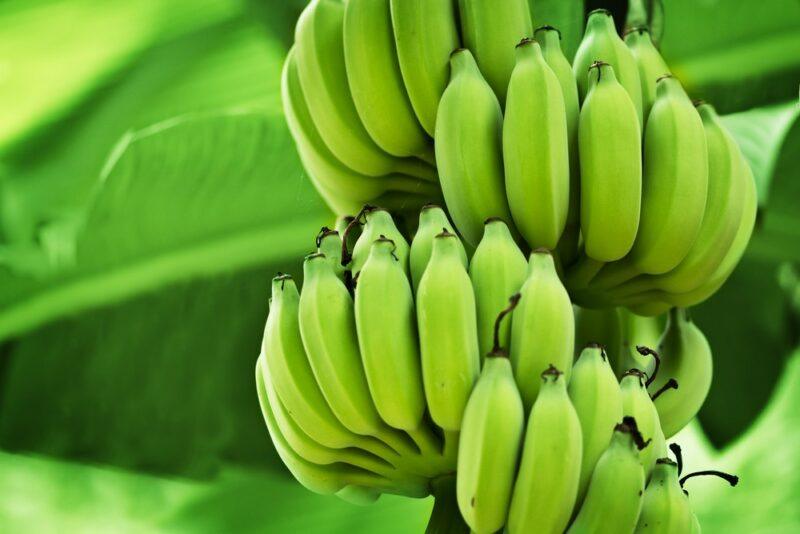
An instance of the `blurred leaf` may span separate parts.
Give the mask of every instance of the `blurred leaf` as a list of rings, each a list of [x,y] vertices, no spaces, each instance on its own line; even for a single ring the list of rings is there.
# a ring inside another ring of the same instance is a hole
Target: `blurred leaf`
[[[127,136],[115,150],[99,184],[95,198],[74,241],[74,263],[41,280],[0,271],[0,339],[16,335],[64,315],[115,302],[183,280],[296,257],[307,250],[309,239],[329,216],[303,174],[289,134],[281,118],[254,113],[229,112],[217,115],[194,116],[172,120]],[[67,231],[60,238],[68,243],[72,237]]]
[[[529,0],[533,17],[534,28],[544,25],[550,25],[555,27],[561,32],[561,46],[566,57],[571,61],[583,36],[584,26],[584,0]]]

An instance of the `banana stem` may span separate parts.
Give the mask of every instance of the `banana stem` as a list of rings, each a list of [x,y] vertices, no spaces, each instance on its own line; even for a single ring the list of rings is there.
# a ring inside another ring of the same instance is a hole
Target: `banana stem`
[[[444,431],[444,447],[443,456],[448,460],[452,460],[454,466],[457,458],[460,433],[456,431]]]
[[[470,529],[465,523],[459,510],[456,495],[456,480],[455,475],[447,475],[431,481],[431,489],[434,496],[434,506],[426,530],[426,534],[466,534],[470,533]]]
[[[569,270],[566,277],[566,285],[571,290],[576,290],[585,289],[594,278],[598,274],[605,264],[602,262],[590,258],[583,253],[573,266]]]
[[[442,454],[442,444],[439,438],[432,432],[428,426],[423,423],[416,429],[407,431],[408,434],[417,446],[423,456],[438,456]]]

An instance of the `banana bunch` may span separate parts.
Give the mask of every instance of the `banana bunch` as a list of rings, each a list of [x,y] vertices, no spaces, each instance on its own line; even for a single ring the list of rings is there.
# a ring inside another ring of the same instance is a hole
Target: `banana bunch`
[[[725,282],[743,254],[756,220],[756,191],[752,174],[737,144],[708,103],[692,102],[654,45],[647,28],[635,26],[619,37],[610,12],[600,9],[589,14],[583,39],[572,62],[561,52],[559,30],[547,25],[535,29],[536,2],[525,0],[311,0],[296,25],[295,42],[284,65],[282,89],[285,114],[307,174],[331,208],[339,215],[356,212],[364,202],[381,205],[400,213],[413,213],[426,203],[444,201],[458,233],[470,248],[477,246],[483,234],[483,222],[490,217],[502,218],[512,236],[529,250],[551,249],[574,302],[593,308],[624,306],[641,315],[660,315],[672,307],[688,307],[707,299]]]
[[[292,277],[281,273],[272,280],[272,297],[256,372],[257,396],[275,448],[296,479],[308,489],[359,504],[374,502],[383,492],[418,498],[434,494],[437,502],[431,524],[457,525],[477,533],[508,532],[602,532],[614,524],[619,532],[632,532],[642,517],[662,518],[665,497],[656,494],[650,507],[645,484],[661,473],[668,439],[694,418],[709,390],[712,366],[709,344],[684,310],[674,309],[665,320],[637,316],[625,309],[589,310],[573,307],[552,253],[538,248],[526,259],[511,230],[501,218],[487,218],[477,248],[468,251],[442,207],[427,205],[421,210],[413,240],[385,209],[365,205],[356,216],[341,219],[335,231],[324,227],[316,237],[316,251],[304,258],[302,292]]]

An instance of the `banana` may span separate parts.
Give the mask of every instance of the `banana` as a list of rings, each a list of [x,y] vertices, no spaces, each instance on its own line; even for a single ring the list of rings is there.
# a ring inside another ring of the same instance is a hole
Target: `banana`
[[[571,534],[593,534],[632,533],[636,527],[642,506],[642,495],[645,488],[645,475],[639,456],[639,447],[644,445],[632,419],[615,426],[610,444],[600,457],[593,472],[586,496],[574,521],[567,532]]]
[[[569,141],[564,100],[559,80],[548,65],[537,42],[526,37],[516,47],[517,60],[509,82],[503,129],[503,155],[506,192],[510,209],[516,225],[530,247],[555,249],[565,228],[569,207],[570,180],[569,167]]]
[[[494,330],[498,333],[493,350],[488,354],[484,367],[467,403],[463,420],[459,448],[456,486],[459,508],[464,519],[474,532],[491,534],[501,529],[505,525],[515,478],[525,423],[522,401],[516,385],[507,352],[500,347],[499,331],[503,317],[513,309],[517,301],[512,301],[512,305],[498,315]]]
[[[622,326],[619,309],[611,307],[592,309],[574,306],[575,326],[575,358],[579,357],[584,348],[591,344],[598,344],[604,348],[612,369],[616,369],[620,358],[619,351],[622,341]]]
[[[690,533],[692,529],[692,515],[687,496],[683,493],[679,480],[677,464],[667,458],[659,458],[653,472],[652,477],[645,490],[643,500],[641,514],[635,532],[640,533],[650,533],[679,534]]]
[[[649,116],[644,140],[644,167],[641,215],[638,234],[628,260],[640,272],[648,274],[663,274],[675,268],[686,256],[698,236],[704,216],[707,197],[709,169],[706,137],[701,118],[676,78],[669,76],[660,79],[657,86],[657,97]]]
[[[663,457],[666,453],[666,446],[664,434],[661,428],[658,413],[646,389],[645,376],[640,370],[632,369],[625,373],[620,382],[623,406],[623,416],[635,418],[639,430],[647,444],[641,451],[640,455],[646,476],[652,472],[658,458]]]
[[[456,233],[443,209],[435,205],[425,205],[420,212],[418,228],[410,246],[409,263],[413,287],[415,292],[430,259],[435,236],[445,230],[451,233]],[[459,252],[465,269],[468,264],[467,254],[462,245]]]
[[[578,147],[578,128],[580,112],[577,82],[571,66],[564,54],[560,45],[561,36],[560,32],[551,26],[543,26],[535,30],[534,37],[540,44],[544,58],[558,80],[561,88],[565,107],[567,126],[570,180],[569,199],[569,205],[566,226],[557,250],[563,265],[570,265],[576,257],[580,233],[580,165]]]
[[[592,474],[599,459],[608,448],[617,422],[622,421],[622,398],[619,384],[603,349],[597,344],[586,346],[575,364],[568,387],[568,392],[581,424],[583,442],[578,495],[578,502],[582,501],[589,484]]]
[[[579,419],[567,393],[566,378],[552,366],[542,374],[543,385],[530,414],[526,432],[521,461],[512,497],[508,518],[508,530],[510,534],[533,532],[560,534],[565,530],[570,519],[577,495],[581,468],[582,445],[581,426]]]
[[[359,506],[365,506],[373,504],[380,498],[381,493],[371,488],[361,486],[347,485],[336,493],[336,496],[346,502]]]
[[[691,530],[691,534],[700,534],[702,533],[702,529],[696,514],[692,513],[691,515],[692,523]]]
[[[469,266],[469,272],[475,294],[477,314],[480,354],[482,358],[492,350],[495,322],[498,315],[506,306],[509,298],[520,290],[527,276],[527,263],[522,252],[514,241],[508,228],[502,220],[493,218],[486,221],[483,236],[473,256]],[[499,333],[501,346],[509,346],[510,326],[507,322],[502,325]]]
[[[587,72],[592,64],[598,61],[605,62],[612,66],[617,78],[628,94],[634,107],[638,121],[638,125],[640,133],[643,125],[642,90],[638,69],[633,55],[617,33],[611,13],[604,9],[597,9],[589,13],[584,35],[573,61],[573,68],[578,85],[581,100],[586,100],[590,86]]]
[[[317,252],[324,254],[326,259],[331,265],[338,278],[343,279],[345,269],[341,262],[342,248],[342,242],[339,231],[331,229],[327,227],[323,227],[320,231],[316,238]]]
[[[403,270],[408,272],[409,245],[396,226],[389,212],[383,209],[367,205],[362,211],[365,222],[360,235],[352,251],[352,259],[348,258],[349,268],[355,275],[361,271],[369,256],[373,243],[382,236],[391,240],[395,245],[394,254]]]
[[[501,103],[505,102],[510,77],[515,64],[514,47],[521,39],[532,36],[533,30],[530,11],[526,0],[507,0],[500,2],[489,0],[458,0],[464,46],[473,51],[478,65]]]
[[[653,393],[659,391],[671,378],[678,382],[679,388],[676,392],[659,396],[654,401],[665,437],[670,438],[687,425],[700,409],[710,389],[713,369],[712,352],[707,339],[697,326],[690,320],[685,310],[675,308],[670,312],[666,328],[659,344],[659,353],[661,360],[661,365],[655,379],[648,389]]]
[[[625,32],[624,41],[630,50],[635,60],[638,69],[641,85],[643,116],[645,125],[656,96],[656,82],[661,76],[672,73],[666,63],[652,42],[649,29],[642,26],[632,28]]]
[[[636,117],[636,110],[629,96],[617,81],[614,70],[609,64],[599,63],[592,65],[589,76],[592,82],[581,110],[579,126],[579,143],[581,182],[581,226],[586,256],[600,262],[611,262],[624,257],[632,248],[639,226],[642,183],[641,142]]]
[[[521,298],[513,317],[511,331],[511,360],[515,375],[526,409],[530,410],[539,392],[541,381],[536,379],[551,365],[555,365],[565,373],[564,380],[568,382],[574,356],[574,339],[575,331],[573,309],[567,292],[557,275],[552,255],[547,250],[536,250],[531,254],[529,274],[521,289]]]
[[[657,348],[663,331],[663,322],[660,317],[647,317],[638,315],[625,308],[617,308],[621,320],[622,344],[617,366],[615,370],[619,377],[626,371],[633,368],[642,370],[648,376],[652,376],[655,368],[655,359],[649,355],[640,353],[637,347]]]
[[[450,53],[460,46],[460,42],[456,8],[452,0],[390,0],[391,16],[399,65],[408,96],[418,119],[425,130],[430,136],[434,136],[437,113],[441,97],[447,85],[449,77],[449,61]]]
[[[415,158],[396,158],[386,153],[373,141],[360,119],[349,88],[345,61],[343,32],[345,4],[339,0],[312,0],[300,16],[295,33],[296,60],[300,83],[306,98],[309,112],[322,139],[337,159],[357,173],[372,176],[380,176],[396,172],[435,181],[435,168]]]
[[[460,430],[463,413],[471,391],[479,373],[480,365],[475,299],[469,276],[461,260],[459,238],[448,232],[442,232],[435,237],[431,258],[419,284],[417,295],[417,317],[424,387],[430,415],[434,422],[446,431],[455,432]]]
[[[482,233],[483,221],[490,217],[500,217],[510,225],[511,219],[504,187],[502,152],[502,129],[503,117],[499,102],[482,75],[469,50],[460,49],[453,52],[451,59],[451,79],[442,97],[436,123],[435,147],[441,187],[450,214],[456,227],[467,242],[473,246],[477,245]]]
[[[389,154],[399,157],[417,157],[433,164],[432,141],[419,123],[406,91],[396,51],[389,0],[348,0],[345,4],[343,31],[344,55],[349,86],[356,109],[365,128],[377,145]]]
[[[330,207],[338,214],[357,211],[365,202],[377,199],[389,194],[402,195],[413,203],[418,196],[426,197],[437,196],[438,184],[396,173],[384,176],[368,176],[360,174],[347,167],[337,159],[325,143],[313,121],[299,79],[296,48],[292,48],[287,57],[283,71],[281,85],[283,108],[291,134],[295,140],[301,160],[312,182]]]

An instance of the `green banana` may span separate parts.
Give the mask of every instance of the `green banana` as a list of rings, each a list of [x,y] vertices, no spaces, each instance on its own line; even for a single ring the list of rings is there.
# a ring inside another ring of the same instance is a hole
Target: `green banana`
[[[661,274],[672,270],[685,258],[697,237],[703,220],[708,190],[708,154],[706,137],[700,117],[678,81],[670,76],[660,78],[657,88],[657,97],[649,116],[644,140],[644,167],[641,214],[638,233],[628,261],[640,272],[648,274]]]
[[[687,497],[682,490],[679,480],[677,464],[667,458],[659,458],[653,472],[652,477],[645,490],[643,500],[641,514],[635,532],[639,533],[678,534],[690,533],[692,529],[691,511]]]
[[[640,316],[624,308],[617,308],[621,320],[622,342],[620,353],[615,371],[619,377],[626,371],[633,368],[640,369],[648,376],[652,376],[655,368],[655,359],[647,354],[643,355],[637,348],[642,347],[654,348],[658,346],[663,330],[663,321],[659,316],[652,317]]]
[[[642,497],[645,487],[645,475],[639,455],[639,448],[644,445],[635,426],[635,420],[629,419],[615,426],[610,444],[600,457],[593,471],[586,495],[574,521],[567,532],[571,534],[603,534],[632,533],[636,527],[642,506]]]
[[[433,164],[432,141],[419,123],[406,91],[397,57],[391,15],[390,0],[348,0],[345,4],[343,31],[344,55],[349,86],[356,109],[365,128],[377,145],[392,156],[403,157],[415,156]]]
[[[451,233],[456,233],[443,209],[435,205],[425,205],[420,212],[418,228],[410,246],[409,263],[413,287],[415,292],[430,259],[435,236],[445,230]],[[465,269],[468,264],[467,253],[462,246],[459,251]]]
[[[381,494],[373,488],[369,488],[361,486],[348,485],[346,486],[336,493],[336,496],[346,502],[359,506],[365,506],[373,504],[380,498]]]
[[[439,102],[448,82],[450,53],[460,46],[459,31],[455,4],[452,0],[391,0],[391,14],[398,60],[407,93],[419,122],[430,136],[434,135]]]
[[[577,495],[581,468],[582,447],[581,424],[567,393],[566,384],[567,379],[555,367],[551,367],[542,374],[543,385],[530,414],[527,427],[520,466],[513,492],[508,518],[508,530],[510,534],[533,532],[560,534],[565,530],[570,519]]]
[[[297,57],[296,48],[292,48],[287,57],[282,76],[281,88],[284,113],[291,133],[295,140],[301,160],[308,173],[311,180],[328,205],[339,214],[357,211],[365,202],[382,198],[388,195],[399,195],[413,203],[422,197],[437,196],[438,184],[396,173],[384,176],[367,176],[358,173],[342,164],[326,145],[312,119],[301,87],[297,66]]]
[[[460,49],[453,52],[451,59],[451,79],[442,97],[436,124],[435,147],[442,191],[450,214],[456,227],[467,242],[473,246],[477,245],[482,233],[483,221],[492,216],[501,217],[510,225],[512,220],[510,215],[504,187],[502,152],[502,131],[503,117],[499,102],[482,75],[469,50]]]
[[[638,69],[641,85],[643,116],[645,125],[656,96],[656,82],[661,76],[672,73],[661,55],[652,42],[649,28],[640,26],[629,29],[624,36],[624,41],[630,50],[635,60]]]
[[[597,9],[590,13],[587,20],[584,36],[580,44],[573,61],[573,68],[578,85],[581,100],[585,100],[588,95],[590,84],[587,74],[590,66],[597,61],[605,62],[612,66],[620,84],[624,87],[633,104],[640,132],[643,124],[642,91],[638,68],[633,55],[617,33],[611,13],[604,9]]]
[[[568,388],[569,395],[581,424],[583,442],[580,466],[580,479],[578,493],[578,502],[582,501],[589,484],[592,474],[599,459],[608,448],[617,422],[622,419],[622,398],[619,384],[603,349],[599,345],[593,344],[584,349],[574,366]]]
[[[463,413],[470,393],[479,374],[480,364],[475,299],[469,276],[462,262],[458,237],[448,232],[441,232],[434,240],[432,256],[420,282],[417,293],[417,317],[424,387],[430,415],[434,422],[446,431],[453,432],[460,430]]]
[[[348,83],[345,59],[343,30],[345,10],[345,4],[339,0],[312,0],[301,15],[296,26],[295,37],[297,68],[301,87],[306,95],[313,94],[313,98],[307,98],[308,109],[315,125],[325,143],[338,160],[358,173],[371,176],[378,176],[398,172],[429,180],[435,180],[435,168],[415,158],[396,158],[382,151],[374,142],[362,123],[352,99]]]
[[[600,262],[615,261],[625,256],[633,245],[639,227],[642,184],[641,142],[634,105],[622,86],[617,82],[613,68],[609,64],[597,63],[592,65],[589,76],[592,82],[581,110],[579,126],[579,142],[581,181],[581,226],[586,256]]]
[[[569,141],[564,100],[559,80],[548,65],[537,42],[526,37],[516,47],[517,60],[509,82],[503,129],[503,153],[506,192],[510,209],[516,225],[530,247],[555,249],[565,228],[569,207],[570,180],[569,167]]]
[[[608,357],[613,370],[618,367],[620,356],[619,351],[622,341],[622,327],[619,310],[612,307],[593,309],[578,306],[574,306],[575,326],[575,358],[579,357],[584,348],[591,344],[598,344],[605,348]]]
[[[511,360],[518,386],[527,411],[531,408],[539,392],[541,382],[536,378],[551,365],[555,365],[565,373],[564,380],[569,380],[574,354],[574,316],[568,293],[557,275],[552,255],[547,250],[537,250],[531,254],[529,274],[520,291],[521,299],[513,317],[511,331]]]
[[[569,197],[569,205],[566,226],[557,250],[563,265],[570,265],[576,257],[580,233],[580,165],[578,147],[578,130],[580,110],[577,83],[572,67],[562,51],[560,42],[561,38],[560,32],[551,26],[543,26],[535,30],[534,37],[540,44],[545,60],[557,78],[562,92],[565,108],[567,126],[570,182]]]
[[[492,350],[495,322],[498,315],[506,306],[509,297],[519,291],[527,276],[527,263],[522,252],[514,241],[508,228],[502,220],[493,218],[486,221],[483,237],[475,251],[469,266],[470,277],[475,294],[477,314],[480,354],[482,358]],[[509,346],[510,334],[510,324],[504,323],[499,333],[501,346]]]
[[[691,530],[691,534],[700,534],[702,533],[702,529],[696,514],[692,513],[691,515],[692,523]]]
[[[352,251],[352,258],[348,258],[349,269],[356,275],[362,269],[368,258],[373,244],[377,239],[383,236],[393,241],[395,245],[394,254],[403,270],[408,272],[409,245],[396,226],[389,212],[383,209],[367,205],[362,211],[365,222],[360,235]]]
[[[645,376],[642,372],[636,369],[631,369],[624,374],[620,382],[623,406],[623,416],[634,418],[644,439],[649,444],[639,453],[647,476],[652,471],[658,458],[663,457],[666,453],[666,446],[664,434],[661,428],[658,413],[646,389]]]
[[[689,319],[686,310],[675,308],[670,312],[665,331],[659,343],[659,355],[661,359],[661,365],[653,383],[649,386],[649,390],[654,393],[661,389],[671,378],[679,384],[679,390],[672,394],[659,396],[654,401],[665,437],[670,438],[687,425],[695,416],[705,400],[710,389],[713,369],[712,352],[709,344],[702,331]]]
[[[345,269],[341,262],[342,248],[342,242],[339,231],[331,229],[327,227],[323,227],[316,238],[317,252],[324,254],[326,259],[331,265],[338,278],[343,279]]]
[[[530,11],[526,0],[507,0],[500,2],[489,0],[458,0],[462,34],[465,47],[473,51],[478,65],[501,103],[505,102],[510,77],[515,64],[514,47],[521,39],[532,36],[533,30]]]
[[[517,301],[512,301],[512,305],[499,313],[495,325],[495,346],[486,359],[484,367],[467,403],[463,420],[458,454],[457,485],[457,498],[460,510],[464,519],[474,532],[491,534],[500,530],[506,521],[515,479],[525,422],[523,404],[515,382],[507,352],[501,349],[499,332],[503,317],[513,309]]]

